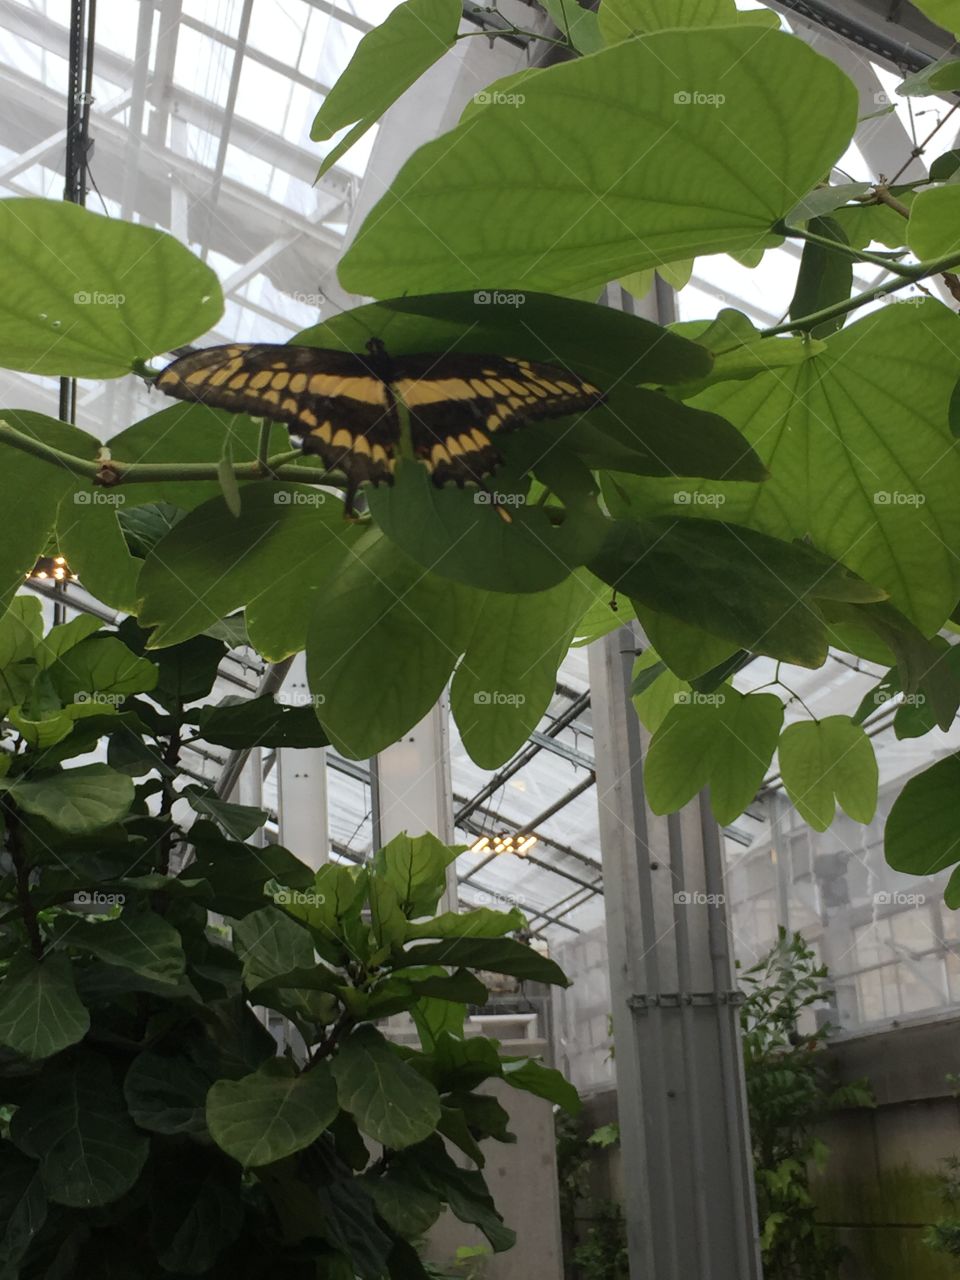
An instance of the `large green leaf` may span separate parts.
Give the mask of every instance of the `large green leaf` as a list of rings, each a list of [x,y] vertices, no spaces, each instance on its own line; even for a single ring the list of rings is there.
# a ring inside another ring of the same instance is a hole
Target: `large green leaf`
[[[249,989],[253,989],[295,969],[312,967],[314,963],[314,946],[309,932],[283,912],[271,905],[249,914],[233,925],[233,933],[236,950],[243,963],[244,982]]]
[[[310,562],[328,571],[352,540],[336,499],[307,487],[261,482],[244,488],[241,515],[233,516],[222,498],[212,499],[191,512],[160,542],[145,562],[140,578],[140,624],[156,627],[150,642],[155,647],[172,644],[198,634],[243,604],[250,605],[267,591],[280,589],[300,603],[304,583],[304,548],[310,548]],[[303,601],[298,608],[305,613],[310,603]],[[304,500],[292,500],[298,493]]]
[[[369,531],[354,552],[338,564],[317,605],[308,636],[307,663],[310,688],[325,729],[337,750],[352,758],[367,758],[394,742],[423,717],[436,702],[472,630],[481,595],[429,574],[376,531]]]
[[[206,1073],[183,1054],[163,1055],[147,1050],[135,1057],[124,1079],[124,1094],[130,1114],[140,1128],[164,1134],[202,1134],[206,1132],[205,1110],[206,1098],[211,1082]]]
[[[0,547],[0,614],[49,546],[61,500],[75,489],[75,477],[65,469],[3,445],[3,464],[0,468],[0,509],[17,513],[17,518],[8,522]],[[41,414],[26,411],[0,410],[0,421],[33,438],[85,459],[94,458],[99,443],[86,433]],[[0,333],[4,326],[0,317]],[[29,503],[23,500],[29,494]]]
[[[942,759],[908,781],[894,803],[887,820],[885,830],[885,857],[894,870],[920,876],[930,876],[960,861],[960,755],[955,754]],[[956,909],[957,902],[949,902]]]
[[[371,514],[387,536],[425,570],[485,591],[528,592],[545,590],[562,581],[596,551],[606,527],[597,510],[592,519],[570,510],[561,524],[554,525],[546,509],[526,502],[525,484],[499,472],[487,489],[436,487],[424,467],[413,461],[401,460],[396,472],[396,484],[371,490],[368,498]]]
[[[105,635],[87,638],[71,648],[46,669],[64,705],[72,701],[90,701],[111,705],[111,700],[119,700],[129,694],[152,690],[157,682],[157,668],[152,662],[136,655],[117,637]],[[97,693],[101,698],[92,698]]]
[[[479,909],[463,912],[446,912],[429,920],[408,925],[405,932],[407,940],[422,938],[496,938],[524,929],[525,919],[517,907],[505,912],[488,908]]]
[[[134,784],[132,779],[103,764],[90,764],[35,778],[21,779],[0,784],[24,811],[43,818],[58,830],[73,834],[85,834],[109,825],[126,815],[134,798]]]
[[[698,28],[733,25],[739,22],[779,27],[779,16],[767,9],[740,11],[733,0],[602,0],[599,11],[600,29],[608,45],[635,35],[671,28]]]
[[[79,917],[70,918],[60,917],[55,935],[57,943],[91,954],[108,964],[130,970],[154,982],[176,986],[185,975],[186,959],[179,931],[160,915],[151,911],[134,912],[128,909],[117,919],[88,924]]]
[[[64,955],[48,955],[39,960],[27,953],[21,953],[11,964],[0,986],[0,1043],[31,1059],[46,1058],[81,1040],[88,1030],[90,1021],[88,1012],[77,994],[71,964]]]
[[[99,215],[67,202],[18,197],[0,202],[0,238],[5,248],[4,294],[0,315],[0,357],[4,366],[34,373],[97,378],[116,377],[129,373],[133,362],[173,349],[213,327],[223,311],[222,293],[215,273],[170,235],[152,228]]]
[[[126,612],[134,608],[136,600],[136,583],[141,561],[131,554],[119,522],[119,512],[124,509],[130,487],[124,492],[94,485],[89,479],[78,479],[72,492],[61,501],[57,515],[55,538],[57,549],[88,592],[104,603]]]
[[[149,1140],[135,1129],[127,1113],[107,1058],[87,1053],[75,1061],[58,1060],[50,1064],[31,1087],[11,1122],[11,1138],[22,1151],[40,1161],[41,1175],[49,1198],[54,1202],[76,1208],[89,1208],[114,1202],[134,1185],[149,1152]]]
[[[956,35],[960,35],[960,0],[915,0],[916,7],[924,13],[933,21]]]
[[[504,938],[452,938],[445,941],[416,946],[405,951],[405,960],[408,965],[431,965],[436,964],[459,965],[470,968],[481,969],[559,986],[566,986],[570,983],[557,964],[524,943]]]
[[[459,851],[443,844],[430,832],[417,836],[410,836],[403,832],[377,851],[374,860],[375,869],[397,892],[399,901],[406,915],[411,919],[431,915],[435,910],[446,885],[446,868]]]
[[[256,746],[267,747],[306,748],[327,745],[327,739],[311,707],[286,705],[275,701],[269,694],[257,698],[240,700],[200,708],[196,711],[198,736],[210,743],[231,748]]]
[[[883,595],[805,547],[786,543],[742,527],[700,520],[657,519],[632,522],[619,521],[590,569],[612,586],[643,605],[729,641],[731,645],[812,667],[823,663],[827,649],[826,632],[815,603],[818,598],[875,599]]]
[[[428,1137],[436,1128],[441,1112],[439,1095],[427,1080],[403,1060],[374,1027],[367,1025],[358,1028],[342,1042],[332,1064],[340,1105],[353,1116],[361,1131],[386,1147],[396,1150],[410,1146]]]
[[[364,36],[347,67],[326,97],[312,124],[310,136],[314,141],[326,141],[344,127],[354,125],[347,134],[325,157],[318,176],[327,171],[429,67],[454,45],[462,15],[461,0],[406,0],[392,11],[383,23]]]
[[[578,0],[543,0],[543,5],[554,23],[573,48],[584,54],[593,53],[604,45],[596,11],[581,5]]]
[[[573,638],[578,623],[595,594],[588,574],[578,572],[550,590],[534,594],[514,595],[489,594],[451,685],[451,707],[463,742],[472,759],[483,768],[496,768],[521,747],[547,710],[555,692],[557,671]],[[609,589],[601,587],[602,594],[609,598]]]
[[[702,788],[709,785],[712,810],[721,826],[731,823],[755,798],[776,748],[783,720],[783,704],[775,694],[743,695],[726,685],[714,695],[678,694],[678,703],[662,723],[653,738],[644,767],[644,786],[650,806],[657,814],[677,811]]]
[[[678,494],[699,515],[737,522],[785,539],[810,537],[814,545],[889,592],[892,602],[928,635],[944,622],[960,594],[960,506],[960,457],[948,425],[948,407],[960,373],[960,320],[938,301],[922,300],[912,305],[893,305],[868,316],[826,341],[826,350],[797,366],[710,388],[691,403],[723,414],[745,434],[769,469],[770,478],[760,485],[667,482],[623,477],[620,483],[645,510],[677,513]]]
[[[919,193],[912,206],[907,231],[907,242],[918,258],[934,258],[959,252],[960,248],[960,236],[957,229],[958,217],[960,213],[960,188],[950,185]]]
[[[246,1168],[273,1163],[309,1146],[332,1122],[338,1112],[337,1091],[328,1066],[322,1062],[301,1073],[288,1059],[271,1059],[254,1073],[236,1081],[220,1080],[210,1088],[207,1100],[207,1123],[210,1133],[220,1147]]]
[[[376,295],[447,288],[574,290],[695,254],[743,251],[774,242],[771,229],[840,157],[855,129],[858,102],[853,84],[832,64],[795,38],[777,32],[721,27],[708,30],[658,32],[565,64],[526,73],[515,84],[523,100],[508,109],[494,101],[473,111],[457,128],[416,152],[369,215],[340,265],[340,282],[352,292]],[[717,69],[736,65],[736,92]],[[597,146],[596,119],[605,120],[603,146]],[[779,108],[786,98],[794,105],[789,113]]]
[[[862,728],[846,716],[832,716],[820,721],[799,721],[784,730],[779,743],[779,763],[784,785],[790,799],[804,820],[818,831],[826,830],[834,820],[836,802],[857,822],[870,823],[876,809],[878,786],[878,767],[872,743]]]

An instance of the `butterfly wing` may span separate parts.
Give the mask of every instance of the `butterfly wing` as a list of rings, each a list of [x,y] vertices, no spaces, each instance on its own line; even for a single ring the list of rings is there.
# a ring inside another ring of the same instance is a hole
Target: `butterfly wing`
[[[603,401],[603,391],[561,367],[515,358],[464,354],[447,356],[413,355],[393,359],[394,390],[410,411],[414,449],[430,470],[436,485],[451,479],[461,486],[466,481],[480,482],[502,459],[492,438],[498,432],[508,431],[524,423],[586,411]]]
[[[198,400],[210,406],[287,423],[292,433],[302,437],[304,451],[318,454],[329,467],[344,471],[351,494],[366,479],[376,484],[392,478],[400,429],[395,403],[389,387],[367,358],[358,354],[296,345],[239,343],[203,349],[172,362],[159,374],[155,385],[167,394],[185,400]]]

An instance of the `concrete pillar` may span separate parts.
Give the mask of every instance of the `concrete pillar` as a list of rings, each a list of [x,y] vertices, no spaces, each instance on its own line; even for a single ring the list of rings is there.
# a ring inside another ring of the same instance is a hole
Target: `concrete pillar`
[[[308,865],[317,869],[329,860],[329,837],[327,796],[326,748],[319,747],[301,749],[279,748],[277,752],[277,769],[279,836],[280,843]],[[301,653],[294,657],[278,700],[298,706],[307,705],[311,698],[306,673],[305,655]]]

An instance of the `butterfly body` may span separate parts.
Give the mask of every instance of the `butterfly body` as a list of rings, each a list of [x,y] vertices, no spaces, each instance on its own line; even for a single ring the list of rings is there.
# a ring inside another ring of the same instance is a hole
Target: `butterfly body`
[[[528,421],[564,416],[593,407],[604,399],[601,390],[558,366],[493,355],[419,353],[392,357],[380,341],[373,339],[364,354],[297,345],[237,343],[199,350],[176,360],[160,373],[155,384],[169,395],[286,423],[306,452],[320,455],[328,468],[342,471],[347,479],[348,505],[360,483],[392,483],[401,441],[400,403],[409,413],[413,453],[428,468],[435,485],[481,483],[501,459],[492,436]]]

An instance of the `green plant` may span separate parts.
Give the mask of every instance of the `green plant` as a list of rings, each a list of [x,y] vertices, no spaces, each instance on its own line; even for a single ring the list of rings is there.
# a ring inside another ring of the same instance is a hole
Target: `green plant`
[[[842,71],[763,10],[738,13],[732,0],[603,0],[598,13],[548,0],[570,59],[519,72],[477,94],[455,127],[411,156],[358,231],[338,269],[343,286],[378,300],[300,333],[298,342],[360,351],[376,335],[396,354],[458,351],[564,362],[607,392],[605,403],[577,421],[529,426],[502,440],[505,464],[493,483],[513,512],[509,524],[458,490],[436,490],[417,461],[400,450],[394,487],[370,491],[365,517],[349,526],[316,489],[318,462],[291,449],[282,428],[180,403],[119,431],[106,457],[90,434],[37,413],[2,411],[0,498],[18,517],[0,552],[0,602],[7,602],[37,557],[54,545],[95,596],[137,615],[156,648],[186,640],[241,607],[251,644],[271,661],[304,650],[323,729],[341,752],[363,758],[403,736],[451,680],[451,706],[467,751],[480,766],[494,769],[520,747],[549,704],[559,663],[575,636],[598,636],[637,615],[654,647],[637,661],[637,708],[652,731],[646,794],[658,813],[677,808],[708,782],[716,817],[727,823],[751,801],[774,755],[798,812],[821,831],[841,808],[866,823],[876,810],[878,767],[862,720],[882,700],[903,695],[894,727],[908,737],[950,728],[960,703],[959,650],[938,637],[960,600],[957,423],[958,317],[922,289],[960,267],[954,232],[960,196],[951,152],[910,183],[835,169],[857,128],[858,92]],[[149,360],[212,329],[222,311],[221,287],[208,266],[164,233],[41,199],[0,201],[6,287],[0,309],[0,360],[38,374],[99,378],[152,374]],[[323,162],[329,166],[441,55],[482,31],[461,32],[459,0],[407,0],[365,38],[313,122],[316,141],[347,131]],[[783,322],[760,331],[740,312],[664,328],[590,303],[611,280],[642,296],[655,271],[682,286],[697,256],[728,253],[766,279],[763,252],[787,240],[803,250],[796,289]],[[954,866],[960,757],[952,755],[908,783],[888,822],[887,855],[896,868],[923,874]],[[784,703],[805,710],[778,667],[769,688],[743,695],[730,680],[754,654],[817,668],[829,647],[888,668],[861,706],[783,727]],[[129,522],[140,507],[170,503],[182,517],[155,536],[143,561],[129,555],[117,507]],[[901,85],[906,97],[953,81],[952,61]],[[477,285],[506,292],[515,305],[477,306]],[[854,263],[883,272],[879,283],[855,293]],[[911,301],[857,317],[868,302]],[[946,891],[948,904],[960,905],[960,872]],[[116,306],[77,306],[96,292]]]
[[[939,1176],[941,1198],[947,1212],[944,1217],[929,1226],[924,1234],[924,1244],[933,1251],[960,1258],[960,1215],[957,1210],[960,1205],[960,1157],[952,1156],[942,1160],[942,1170]]]
[[[578,1097],[559,1074],[532,1060],[504,1057],[488,1038],[463,1038],[465,1006],[487,998],[475,968],[563,984],[557,965],[509,936],[524,925],[517,910],[435,914],[453,850],[431,837],[398,837],[361,868],[329,863],[314,872],[281,846],[246,843],[267,817],[187,780],[182,759],[186,745],[306,747],[327,741],[312,708],[279,706],[270,697],[207,702],[226,645],[213,635],[201,635],[153,653],[132,619],[111,630],[86,616],[42,634],[39,600],[17,597],[0,623],[0,810],[3,822],[0,891],[0,1260],[4,1277],[155,1278],[174,1276],[379,1278],[425,1275],[410,1241],[429,1228],[444,1206],[482,1230],[496,1251],[513,1242],[484,1184],[479,1139],[512,1140],[505,1110],[476,1086],[493,1077],[575,1109]],[[395,1046],[376,1027],[377,1020],[407,1010],[419,1031],[419,1049]],[[454,1163],[443,1139],[462,1149],[470,1167]],[[107,762],[79,764],[100,743]]]
[[[593,1150],[616,1146],[619,1141],[619,1125],[609,1122],[586,1135],[576,1117],[558,1112],[556,1118],[557,1157],[561,1218],[566,1272],[572,1280],[626,1280],[629,1271],[624,1220],[620,1206],[610,1200],[597,1199],[590,1193],[590,1169]],[[582,1230],[578,1228],[578,1219],[590,1222]]]
[[[829,1232],[817,1223],[817,1208],[810,1190],[810,1166],[824,1167],[829,1149],[813,1133],[818,1122],[838,1108],[873,1105],[872,1093],[864,1081],[840,1086],[822,1051],[829,1028],[826,1023],[807,1033],[799,1029],[800,1015],[829,998],[828,974],[800,933],[789,936],[781,928],[779,940],[767,956],[739,976],[746,995],[740,1014],[748,1107],[765,1277],[775,1280],[834,1280],[844,1253]]]

